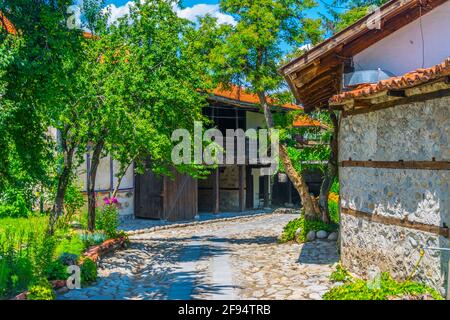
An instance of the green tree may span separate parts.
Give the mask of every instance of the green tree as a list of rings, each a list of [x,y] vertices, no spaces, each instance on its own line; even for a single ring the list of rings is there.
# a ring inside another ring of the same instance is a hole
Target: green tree
[[[13,50],[14,54],[3,75],[8,80],[2,88],[1,115],[1,142],[3,146],[0,152],[1,156],[5,161],[1,162],[1,179],[3,184],[0,188],[2,192],[12,193],[9,190],[15,190],[17,195],[24,194],[30,210],[34,201],[34,195],[37,190],[51,189],[52,181],[51,176],[55,168],[51,149],[55,146],[48,134],[48,118],[44,108],[45,102],[51,95],[48,90],[52,86],[47,86],[53,66],[49,53],[55,42],[49,40],[55,35],[49,36],[50,25],[61,22],[50,19],[49,12],[57,9],[44,2],[35,1],[31,2],[18,0],[13,2],[0,1],[0,9],[14,25],[17,30],[17,34],[6,36],[3,29],[1,36],[2,47],[9,51]]]
[[[81,30],[69,27],[68,23],[71,13],[67,10],[73,2],[69,0],[53,1],[38,0],[34,1],[18,0],[7,5],[5,9],[21,35],[24,49],[20,51],[13,72],[12,91],[16,96],[11,99],[16,103],[20,102],[25,110],[29,107],[28,114],[23,114],[23,119],[32,119],[39,123],[40,132],[32,135],[36,143],[48,136],[49,129],[55,133],[56,142],[53,150],[56,158],[53,174],[54,184],[54,198],[48,232],[52,233],[57,220],[64,212],[64,197],[68,186],[74,175],[74,169],[81,160],[89,141],[87,133],[95,122],[88,124],[90,118],[96,109],[96,105],[92,103],[91,78],[89,67],[96,65],[98,61],[88,60],[89,39],[86,38]]]
[[[118,177],[119,183],[115,186],[114,195],[116,195],[122,176],[133,161],[138,171],[142,171],[150,159],[151,168],[155,173],[170,175],[173,167],[181,172],[201,177],[205,172],[203,167],[192,164],[175,165],[170,161],[174,143],[171,139],[172,133],[175,129],[181,128],[193,131],[193,122],[203,120],[202,107],[206,105],[206,92],[212,89],[209,65],[204,61],[203,56],[215,42],[215,38],[219,30],[209,18],[202,21],[199,29],[192,23],[177,16],[173,9],[174,1],[165,0],[136,3],[132,8],[130,14],[109,26],[105,25],[95,33],[91,46],[91,59],[101,56],[99,64],[88,68],[92,76],[92,95],[99,98],[91,102],[99,107],[91,113],[90,123],[96,122],[88,132],[88,138],[93,151],[91,159],[88,188],[89,229],[93,229],[95,221],[95,196],[94,191],[96,171],[101,155],[108,154],[121,163]]]
[[[281,44],[299,47],[306,42],[315,43],[321,39],[320,21],[306,17],[307,10],[317,6],[316,1],[270,0],[221,0],[220,7],[224,12],[230,14],[236,19],[237,23],[227,38],[225,44],[217,49],[212,56],[212,60],[217,64],[216,73],[223,83],[232,83],[238,81],[242,83],[247,83],[249,88],[258,95],[260,104],[263,110],[268,128],[274,128],[275,124],[267,98],[267,93],[279,90],[284,86],[283,80],[277,72],[277,68],[284,54]],[[286,173],[299,193],[305,212],[305,216],[309,219],[316,219],[318,214],[313,198],[310,194],[302,174],[297,171],[289,155],[286,145],[281,142],[279,155]]]
[[[324,27],[330,35],[334,34],[342,30],[351,25],[368,14],[371,6],[380,6],[389,0],[335,0],[325,5],[327,11],[321,14]]]

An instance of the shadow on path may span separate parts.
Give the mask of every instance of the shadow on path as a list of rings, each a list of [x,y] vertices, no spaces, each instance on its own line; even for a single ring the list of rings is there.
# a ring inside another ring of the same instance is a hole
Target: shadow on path
[[[319,264],[323,265],[332,264],[339,261],[339,256],[337,250],[336,242],[332,241],[322,240],[315,240],[317,241],[307,242],[302,245],[299,257],[298,262],[302,264]]]

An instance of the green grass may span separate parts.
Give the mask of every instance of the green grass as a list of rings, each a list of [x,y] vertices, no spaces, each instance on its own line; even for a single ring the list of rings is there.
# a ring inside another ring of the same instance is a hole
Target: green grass
[[[38,279],[47,278],[56,279],[62,274],[61,270],[64,270],[64,266],[58,266],[57,261],[60,256],[64,253],[74,254],[79,257],[82,254],[86,247],[79,234],[68,228],[58,228],[54,236],[50,237],[46,236],[48,220],[47,216],[34,216],[27,218],[0,218],[0,299],[11,297],[27,289],[29,285],[33,283]]]
[[[341,264],[339,263],[336,268],[336,270],[334,270],[330,276],[330,280],[333,282],[347,282],[352,280],[352,278],[350,274],[347,270],[343,268]]]
[[[401,298],[406,295],[411,296],[416,296],[426,294],[430,295],[434,300],[443,300],[442,296],[435,290],[423,284],[412,281],[396,281],[387,273],[382,273],[380,279],[379,283],[370,284],[369,282],[359,279],[349,281],[342,285],[331,289],[323,296],[323,300],[386,300],[393,297]]]
[[[48,223],[48,216],[33,216],[35,217],[23,218],[6,218],[0,219],[0,234],[4,234],[7,230],[11,233],[16,235],[34,233],[38,239],[42,239],[45,235]],[[85,249],[83,242],[77,234],[68,228],[58,228],[55,234],[57,239],[57,243],[55,251],[55,256],[57,257],[64,253],[71,253],[81,255]]]
[[[18,233],[22,232],[26,233],[31,232],[36,232],[42,234],[44,234],[47,227],[48,221],[48,216],[33,216],[26,218],[4,218],[0,219],[0,233],[4,233],[7,229],[14,233]]]

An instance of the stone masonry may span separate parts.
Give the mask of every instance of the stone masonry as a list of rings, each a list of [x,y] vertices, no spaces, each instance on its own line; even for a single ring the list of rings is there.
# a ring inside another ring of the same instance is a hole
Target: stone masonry
[[[450,161],[450,98],[446,97],[393,107],[347,117],[342,119],[339,139],[339,160],[384,161]],[[450,196],[449,192],[450,172],[445,170],[394,169],[357,167],[340,167],[341,207],[378,215],[408,220],[441,227],[450,225]],[[449,247],[448,239],[434,234],[392,225],[387,225],[343,214],[341,220],[341,251],[343,265],[360,276],[369,277],[372,272],[389,271],[397,278],[404,279],[410,274],[419,259],[419,248],[424,246]],[[445,252],[426,250],[425,255],[418,268],[415,278],[425,282],[443,292],[446,285],[448,256]]]

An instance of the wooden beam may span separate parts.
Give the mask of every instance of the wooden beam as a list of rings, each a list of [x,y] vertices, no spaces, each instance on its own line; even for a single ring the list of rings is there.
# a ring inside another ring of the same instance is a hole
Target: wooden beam
[[[370,108],[374,106],[370,99],[355,99],[353,105],[354,108]]]
[[[243,164],[238,166],[239,174],[239,182],[238,180],[239,186],[239,209],[242,213],[245,209],[244,188],[245,178],[245,172]]]
[[[270,177],[269,175],[265,175],[264,178],[264,207],[268,207],[269,205],[269,195],[270,181]]]
[[[254,194],[253,182],[252,169],[249,165],[245,166],[246,170],[246,177],[245,181],[246,187],[246,207],[249,208],[253,208],[254,204],[254,197],[253,192]]]
[[[220,204],[219,206],[220,198],[220,188],[219,184],[220,172],[219,167],[216,169],[215,169],[212,175],[213,177],[213,213],[219,213],[220,209]]]
[[[388,101],[383,103],[383,102],[378,103],[373,105],[369,107],[352,110],[347,110],[342,113],[342,117],[346,117],[354,115],[362,114],[375,111],[393,107],[401,105],[410,104],[416,102],[420,102],[433,99],[441,98],[445,97],[450,96],[450,89],[437,90],[437,91],[420,94],[415,95]]]
[[[367,23],[372,17],[372,15],[367,15],[352,25],[334,35],[316,46],[301,56],[284,65],[280,69],[280,73],[284,75],[289,74],[299,69],[303,69],[313,63],[318,59],[330,52],[345,50],[345,45],[369,33],[375,34],[382,39],[381,33],[385,37],[383,30],[370,30]],[[404,13],[418,5],[419,0],[404,0],[402,1],[390,2],[382,6],[380,10],[381,19],[383,23],[391,19],[396,20],[403,15],[399,13]],[[366,48],[374,43],[370,39],[366,39],[363,42]],[[344,43],[344,49],[339,48]],[[436,1],[435,2],[441,3],[445,1]],[[403,24],[407,22],[402,19]]]
[[[388,90],[387,92],[387,96],[395,97],[399,97],[404,98],[406,97],[406,93],[405,90]]]
[[[349,208],[341,207],[340,212],[342,214],[349,215],[354,217],[363,219],[367,221],[373,222],[380,223],[385,225],[398,226],[406,228],[430,233],[438,235],[449,238],[450,233],[449,228],[432,225],[413,221],[407,220],[407,218],[402,219],[393,217],[380,215],[375,213],[369,213],[361,211],[354,210]]]
[[[347,160],[343,161],[338,164],[342,167],[357,167],[376,168],[399,169],[407,169],[430,170],[450,170],[450,161],[395,161],[361,161]]]
[[[310,81],[320,74],[322,70],[333,67],[333,58],[341,58],[341,62],[346,57],[352,57],[379,41],[420,17],[420,14],[424,15],[433,9],[449,0],[439,0],[427,1],[424,5],[422,0],[401,0],[397,1],[390,1],[386,4],[380,7],[381,21],[382,29],[369,29],[366,24],[374,15],[368,15],[346,29],[340,32],[316,46],[301,56],[282,66],[279,71],[286,79],[296,98],[309,107],[304,107],[307,112],[316,106],[310,104],[302,101],[301,97],[309,95],[303,88],[293,85],[289,74],[296,73],[295,78],[300,80],[303,85],[307,85]],[[317,62],[320,62],[320,69],[317,68]],[[321,100],[318,104],[323,104]],[[326,87],[325,83],[322,87]]]

